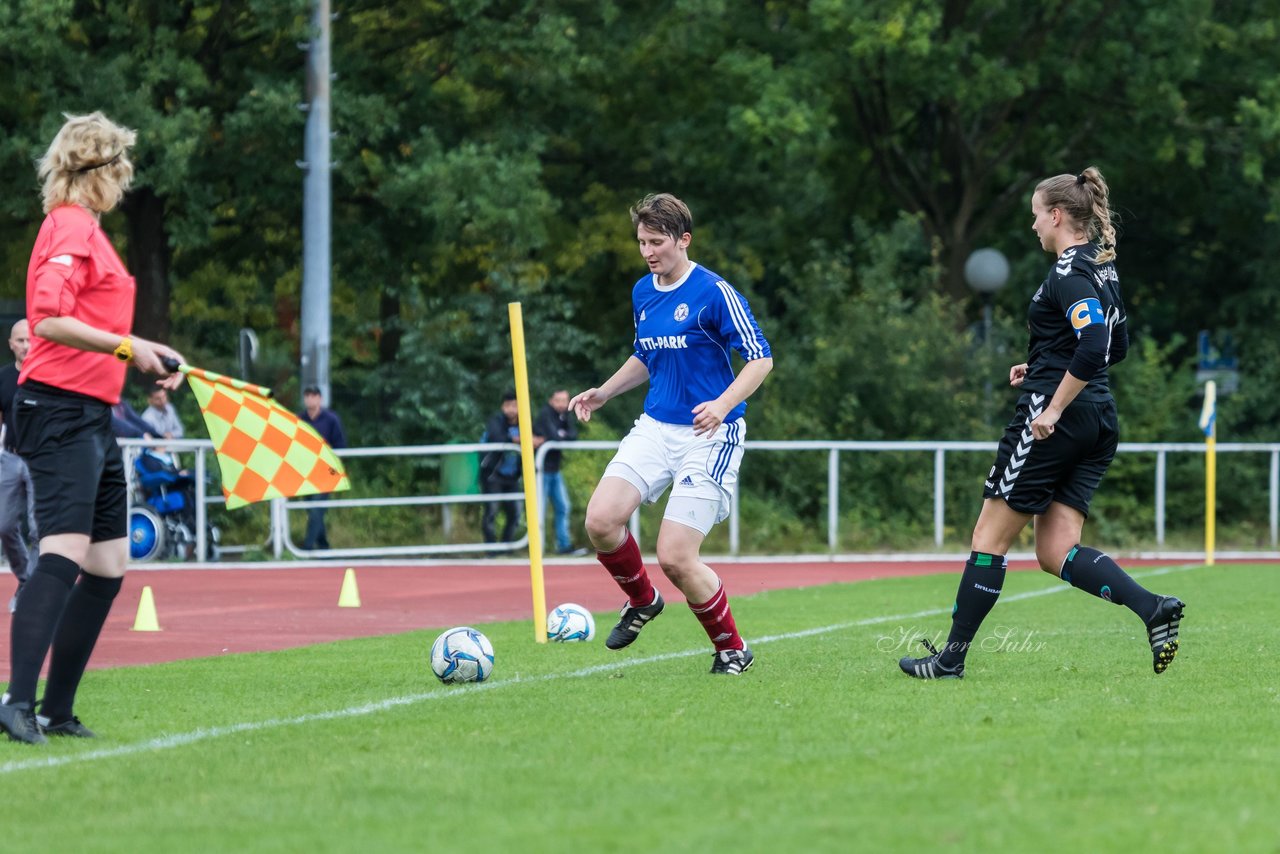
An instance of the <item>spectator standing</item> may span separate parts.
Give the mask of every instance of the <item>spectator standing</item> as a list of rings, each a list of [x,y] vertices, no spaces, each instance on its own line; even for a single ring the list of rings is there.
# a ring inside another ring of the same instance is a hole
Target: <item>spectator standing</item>
[[[28,322],[24,319],[15,322],[11,330],[9,344],[16,361],[0,369],[0,491],[0,547],[11,570],[19,582],[9,605],[10,614],[16,610],[17,597],[38,557],[38,545],[28,549],[28,534],[31,542],[38,543],[38,534],[34,514],[34,494],[28,467],[15,450],[16,428],[14,421],[14,404],[20,370],[29,350],[30,343]],[[23,530],[24,521],[27,525],[26,534]]]
[[[341,421],[337,414],[324,406],[324,400],[319,387],[313,385],[305,388],[303,393],[304,409],[298,414],[302,420],[314,428],[319,435],[335,450],[347,447],[347,442]],[[306,532],[302,547],[307,550],[330,549],[325,522],[326,508],[309,509]],[[328,494],[312,496],[310,500],[323,500],[329,498]]]
[[[520,489],[521,465],[518,447],[519,442],[518,407],[515,390],[507,390],[503,395],[500,410],[492,415],[487,422],[481,441],[487,443],[514,443],[516,448],[509,451],[489,451],[479,464],[482,493],[495,494],[516,492]],[[482,520],[482,532],[485,543],[513,542],[519,522],[519,506],[517,500],[501,500],[486,502]],[[495,523],[499,508],[504,512],[504,526],[501,541],[496,537]]]
[[[543,460],[543,492],[553,511],[553,524],[557,553],[561,555],[586,554],[587,549],[575,549],[570,538],[570,516],[571,506],[568,491],[561,472],[562,453],[559,449],[548,450]],[[552,394],[534,421],[533,427],[535,448],[545,441],[575,441],[578,437],[576,420],[569,415],[569,392],[565,389],[557,389]]]

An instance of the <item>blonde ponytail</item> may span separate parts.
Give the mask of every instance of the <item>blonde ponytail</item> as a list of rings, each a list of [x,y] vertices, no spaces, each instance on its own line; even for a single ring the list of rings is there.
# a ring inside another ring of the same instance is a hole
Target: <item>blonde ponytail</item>
[[[1109,188],[1100,170],[1090,165],[1077,175],[1064,174],[1045,179],[1036,188],[1047,207],[1060,209],[1082,228],[1091,242],[1100,240],[1101,246],[1093,261],[1100,264],[1112,261],[1117,257],[1116,247],[1117,237],[1113,221],[1115,217],[1109,206]]]

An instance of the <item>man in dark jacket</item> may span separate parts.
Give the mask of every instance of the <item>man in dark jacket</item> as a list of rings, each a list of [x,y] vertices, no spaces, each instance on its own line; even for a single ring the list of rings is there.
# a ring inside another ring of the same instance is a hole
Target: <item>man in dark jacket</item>
[[[557,553],[561,555],[587,554],[585,549],[575,549],[570,539],[570,506],[569,495],[561,473],[562,451],[553,449],[546,453],[543,463],[543,492],[553,511],[553,522]],[[534,421],[533,427],[535,447],[543,441],[565,442],[577,440],[578,430],[576,420],[568,411],[569,393],[564,389],[557,389],[552,394]]]
[[[348,447],[341,421],[337,414],[323,406],[323,397],[320,388],[313,385],[305,388],[303,393],[304,409],[299,415],[300,419],[313,427],[320,436],[335,450]],[[307,511],[308,515],[307,527],[302,548],[307,550],[330,549],[325,522],[326,508],[315,508]],[[328,499],[328,494],[315,496],[316,500]]]
[[[515,392],[507,389],[502,398],[501,409],[488,419],[481,441],[488,443],[515,443],[511,451],[491,451],[485,454],[480,463],[480,480],[483,494],[495,494],[516,492],[520,490],[521,467],[519,447],[518,406]],[[518,502],[514,499],[486,502],[482,520],[482,532],[486,543],[503,542],[514,542],[520,514]],[[504,526],[501,541],[496,537],[494,525],[500,506],[504,514]]]

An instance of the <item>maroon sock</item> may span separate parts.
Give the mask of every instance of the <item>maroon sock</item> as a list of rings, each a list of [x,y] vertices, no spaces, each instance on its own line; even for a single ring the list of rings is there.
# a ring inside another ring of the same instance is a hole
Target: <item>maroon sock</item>
[[[652,604],[656,592],[646,571],[638,544],[627,528],[624,542],[611,552],[597,552],[597,558],[611,574],[621,589],[628,595],[631,607],[642,607]]]
[[[738,632],[722,582],[711,599],[701,604],[689,603],[689,607],[703,627],[717,652],[732,649],[743,649],[745,644]]]

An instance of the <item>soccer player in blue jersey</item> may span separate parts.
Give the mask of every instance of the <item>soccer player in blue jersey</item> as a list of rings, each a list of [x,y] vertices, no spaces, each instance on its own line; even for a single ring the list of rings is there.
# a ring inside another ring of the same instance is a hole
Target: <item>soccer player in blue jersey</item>
[[[1057,259],[1030,302],[1028,361],[1010,368],[1010,384],[1023,392],[986,481],[983,507],[972,535],[972,551],[957,592],[948,642],[940,652],[925,640],[930,656],[900,660],[901,671],[919,679],[962,678],[971,641],[1002,591],[1009,549],[1019,533],[1034,519],[1035,549],[1041,568],[1085,592],[1130,609],[1145,624],[1155,673],[1163,673],[1176,655],[1184,604],[1175,597],[1158,595],[1142,587],[1105,553],[1079,543],[1091,499],[1118,448],[1117,409],[1109,388],[1108,367],[1124,358],[1128,345],[1127,320],[1114,261],[1116,237],[1109,205],[1109,188],[1098,170],[1091,166],[1078,175],[1064,174],[1040,181],[1032,197],[1033,228],[1043,248]]]
[[[743,452],[745,402],[772,369],[771,349],[742,295],[717,274],[688,259],[693,220],[687,205],[669,193],[646,196],[630,210],[641,254],[650,271],[633,286],[634,353],[603,385],[580,392],[569,404],[582,422],[609,400],[647,381],[649,385],[643,412],[606,469],[587,507],[586,530],[599,559],[629,598],[605,645],[616,650],[631,645],[643,627],[662,612],[665,603],[650,579],[627,522],[642,503],[653,503],[672,486],[657,541],[657,557],[664,574],[682,593],[714,646],[712,674],[739,675],[753,664],[753,654],[738,633],[721,579],[700,557],[701,544],[713,525],[728,515]],[[730,351],[735,349],[746,362],[735,378]]]

